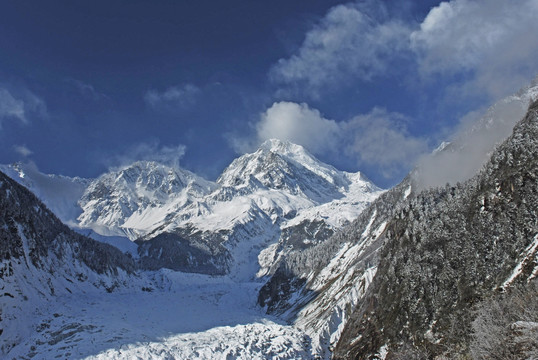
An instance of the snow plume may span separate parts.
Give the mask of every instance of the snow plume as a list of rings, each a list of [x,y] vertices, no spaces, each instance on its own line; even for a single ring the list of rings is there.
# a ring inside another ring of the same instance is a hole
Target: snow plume
[[[133,163],[140,160],[149,161],[153,161],[173,167],[178,168],[181,159],[184,155],[186,151],[186,146],[181,144],[174,146],[163,146],[156,140],[140,143],[127,149],[124,153],[111,157],[106,164],[110,169],[115,169],[131,165]]]
[[[250,139],[231,139],[232,145],[238,152],[248,152],[258,147],[263,141],[275,138],[281,140],[286,140],[303,146],[313,153],[330,153],[347,156],[357,159],[358,165],[366,165],[379,167],[386,178],[392,177],[399,171],[413,164],[420,155],[427,151],[427,142],[423,139],[410,135],[405,126],[408,120],[402,114],[389,112],[385,109],[375,108],[369,113],[357,116],[349,120],[339,122],[326,118],[317,110],[311,108],[307,105],[290,102],[277,102],[260,115],[259,121],[253,126],[255,133]]]
[[[147,91],[144,96],[144,100],[150,107],[155,109],[166,108],[185,108],[193,105],[196,101],[196,96],[200,93],[200,89],[194,85],[190,84],[184,84],[170,87],[162,92],[152,89]]]
[[[455,0],[448,2],[443,2],[431,10],[418,29],[411,34],[411,47],[416,54],[420,72],[424,75],[442,74],[446,75],[465,74],[469,77],[460,88],[466,92],[476,92],[487,91],[491,98],[496,99],[515,91],[536,74],[538,67],[538,43],[534,36],[538,31],[538,0],[509,1],[501,0],[482,1],[468,0]]]
[[[282,84],[299,84],[315,95],[323,86],[335,84],[347,79],[351,75],[358,78],[368,80],[375,76],[386,72],[391,58],[395,57],[400,51],[407,47],[407,39],[411,30],[400,20],[389,18],[386,7],[379,2],[365,1],[335,6],[329,10],[325,17],[306,34],[304,42],[297,52],[288,59],[280,59],[273,67],[270,72],[270,77],[274,82]]]
[[[491,155],[492,151],[512,133],[512,129],[518,121],[522,119],[526,112],[530,102],[538,98],[538,76],[529,87],[523,89],[515,95],[506,98],[500,101],[487,110],[481,118],[480,116],[484,112],[474,111],[461,119],[459,130],[452,137],[450,144],[440,151],[437,151],[430,155],[425,156],[418,162],[418,184],[423,188],[442,186],[448,183],[452,184],[464,181],[470,178],[478,172]]]

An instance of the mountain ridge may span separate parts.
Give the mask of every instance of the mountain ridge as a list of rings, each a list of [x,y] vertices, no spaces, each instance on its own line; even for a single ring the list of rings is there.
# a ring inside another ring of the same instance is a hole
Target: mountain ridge
[[[256,152],[238,157],[223,172],[216,182],[207,181],[188,171],[149,161],[141,161],[109,171],[96,179],[89,180],[78,202],[82,212],[68,222],[78,231],[132,252],[133,248],[118,237],[127,237],[139,247],[136,256],[148,268],[154,269],[164,266],[179,270],[223,274],[229,272],[233,264],[236,247],[250,241],[250,251],[278,243],[279,250],[271,255],[267,251],[263,260],[267,267],[259,271],[249,270],[254,275],[268,274],[276,269],[278,260],[288,249],[288,239],[297,237],[299,233],[308,234],[315,229],[317,234],[329,234],[353,220],[365,206],[383,192],[360,173],[348,173],[321,162],[301,146],[284,141],[272,139],[264,142]],[[295,246],[308,247],[320,240],[320,235],[311,234],[310,240],[305,239],[306,243],[295,243]],[[167,260],[161,259],[163,252],[175,255]],[[44,200],[54,206],[53,198]],[[258,262],[251,253],[252,262]]]

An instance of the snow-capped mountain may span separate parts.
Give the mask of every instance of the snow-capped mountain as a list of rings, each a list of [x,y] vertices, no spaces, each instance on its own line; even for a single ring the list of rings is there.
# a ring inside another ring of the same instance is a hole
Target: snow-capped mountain
[[[223,187],[250,187],[251,192],[259,188],[283,191],[292,195],[299,195],[319,204],[327,202],[343,196],[351,182],[346,173],[339,171],[332,167],[317,160],[302,147],[291,143],[273,139],[264,142],[255,153],[245,155],[235,160],[224,171],[217,181]]]
[[[308,339],[298,330],[288,325],[264,317],[253,301],[258,284],[234,282],[229,278],[183,273],[162,269],[158,272],[139,271],[135,261],[112,246],[103,244],[74,232],[58,220],[51,211],[28,190],[0,172],[0,357],[12,359],[35,359],[68,358],[87,359],[174,358],[201,358],[210,359],[227,355],[240,358],[264,359],[276,354],[281,358],[293,359],[307,357],[310,351]]]
[[[139,162],[90,181],[78,200],[82,206],[77,231],[91,230],[93,235],[118,240],[118,235],[141,236],[136,242],[139,246],[137,257],[124,256],[131,265],[143,270],[125,283],[126,274],[117,279],[112,275],[94,275],[90,270],[78,271],[78,261],[70,255],[63,258],[76,269],[56,263],[58,281],[39,268],[31,271],[39,283],[53,283],[61,308],[61,313],[52,305],[38,304],[37,308],[50,309],[33,315],[37,320],[29,321],[27,332],[10,329],[12,345],[21,342],[9,354],[15,356],[34,356],[32,348],[39,347],[43,354],[72,354],[76,347],[86,356],[104,347],[114,332],[114,338],[135,342],[148,335],[132,331],[126,334],[121,324],[126,317],[102,316],[97,304],[107,307],[111,297],[143,307],[149,291],[155,291],[153,298],[162,305],[162,314],[151,307],[144,311],[159,317],[172,312],[184,318],[187,314],[178,310],[178,302],[192,309],[199,307],[208,314],[195,319],[212,324],[228,324],[228,320],[215,318],[215,314],[229,313],[230,319],[249,319],[248,325],[236,325],[237,343],[216,345],[215,339],[223,336],[231,340],[230,329],[224,328],[198,337],[208,358],[224,350],[247,357],[264,358],[277,351],[282,356],[293,358],[308,356],[310,343],[300,330],[266,320],[252,322],[252,318],[263,318],[254,301],[261,282],[255,279],[274,272],[284,254],[294,249],[305,249],[324,240],[338,229],[351,221],[365,206],[383,192],[360,174],[342,172],[317,160],[300,146],[278,141],[269,141],[256,152],[241,157],[227,168],[216,183],[208,182],[188,172],[151,162]],[[125,286],[138,284],[129,295],[119,294],[96,300],[91,289],[96,286],[106,291],[114,289],[119,278]],[[172,273],[163,272],[163,268],[208,274],[230,274],[205,284],[211,278],[196,274],[176,280]],[[155,290],[152,273],[144,270],[157,270],[169,289]],[[210,299],[220,299],[224,294],[234,306],[243,304],[241,308],[224,309],[220,302],[214,304]],[[71,279],[74,272],[88,275],[92,283],[80,285]],[[21,282],[20,288],[28,285],[26,270],[17,269],[13,273]],[[182,346],[175,355],[195,356],[200,353]],[[21,310],[11,317],[8,324],[25,323]],[[33,177],[21,171],[18,181],[34,184]],[[200,327],[194,323],[167,327],[182,330]],[[89,313],[82,312],[71,306],[72,302],[83,304]],[[85,335],[95,339],[97,346],[84,342]],[[132,313],[127,321],[139,324],[138,316]],[[244,348],[241,341],[253,341],[253,348]],[[181,337],[169,339],[172,345],[185,340]],[[56,340],[43,343],[47,335],[54,334]],[[193,296],[179,300],[176,292]],[[117,322],[119,329],[106,325],[109,321]],[[39,181],[36,190],[43,198],[51,193],[39,192]],[[95,335],[96,327],[104,331],[102,336]],[[48,304],[55,294],[42,300]],[[56,313],[62,314],[62,322],[56,319]],[[112,352],[105,356],[122,357]],[[148,345],[148,349],[161,346],[157,344]],[[81,341],[82,347],[70,341]],[[272,343],[275,337],[283,342]],[[96,255],[103,256],[102,251],[95,251]],[[29,293],[31,298],[37,298],[37,294]],[[117,312],[121,314],[123,310],[120,304]],[[54,204],[53,195],[47,202]],[[73,234],[79,239],[92,240]],[[43,240],[37,235],[36,244]],[[87,257],[85,244],[82,253]]]
[[[148,161],[140,161],[128,166],[108,172],[93,180],[75,179],[42,174],[35,168],[26,169],[21,165],[5,167],[34,192],[52,209],[62,209],[58,204],[68,203],[71,212],[62,211],[62,220],[80,232],[129,252],[147,269],[166,267],[177,270],[215,274],[234,273],[249,277],[266,275],[275,271],[282,256],[294,248],[307,248],[323,240],[353,220],[382,191],[361,174],[343,172],[318,160],[301,146],[277,140],[268,140],[256,152],[239,157],[226,168],[216,182],[207,181],[186,170]],[[76,190],[61,195],[68,200],[60,201],[55,192],[47,191],[50,183],[60,188],[67,183]],[[124,238],[137,242],[132,247]],[[40,179],[49,179],[48,183]]]
[[[124,168],[106,173],[90,183],[79,201],[82,213],[78,218],[78,225],[82,228],[90,228],[102,235],[109,236],[126,236],[134,240],[146,234],[172,214],[177,213],[211,192],[216,186],[212,183],[203,179],[188,171],[149,161],[139,161]]]
[[[244,155],[235,160],[224,171],[217,181],[217,188],[199,201],[184,208],[138,241],[143,263],[152,264],[150,268],[159,267],[164,253],[169,255],[165,262],[178,264],[185,263],[184,270],[191,266],[198,272],[225,273],[232,272],[239,276],[252,276],[257,272],[259,277],[274,271],[283,253],[298,245],[303,248],[311,246],[321,239],[314,234],[308,235],[312,223],[316,223],[316,233],[328,235],[353,220],[382,191],[359,173],[352,174],[340,171],[316,159],[301,146],[277,140],[268,140],[254,153]],[[297,244],[289,241],[300,233],[307,236]],[[168,254],[178,254],[175,259]]]
[[[138,247],[135,257],[71,232],[26,190],[0,175],[0,265],[3,296],[0,338],[4,355],[17,358],[77,357],[82,358],[213,358],[224,356],[243,358],[348,358],[383,359],[388,356],[403,358],[431,358],[455,353],[468,358],[474,305],[488,313],[483,301],[518,284],[525,290],[538,274],[537,205],[538,103],[534,103],[524,120],[515,127],[513,134],[495,151],[493,141],[486,153],[492,155],[481,173],[466,182],[422,191],[421,169],[415,170],[400,184],[384,193],[361,175],[342,172],[317,160],[300,146],[273,140],[265,143],[255,152],[236,159],[213,184],[182,170],[144,161],[106,174],[90,183],[79,198],[88,227],[104,234],[129,235]],[[497,331],[511,352],[528,359],[536,356],[536,311],[523,319],[516,310]],[[432,155],[441,166],[450,166],[438,154],[466,149],[445,145]],[[19,181],[40,185],[23,171],[15,171]],[[489,110],[491,122],[504,113]],[[488,119],[475,129],[495,127]],[[526,293],[531,305],[536,296]]]

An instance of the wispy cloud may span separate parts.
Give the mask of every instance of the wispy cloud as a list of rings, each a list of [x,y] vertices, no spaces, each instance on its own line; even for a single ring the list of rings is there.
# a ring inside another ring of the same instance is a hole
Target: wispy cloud
[[[80,94],[85,97],[91,99],[95,100],[108,99],[109,97],[105,94],[96,90],[94,86],[90,84],[73,78],[65,79],[66,82],[75,87]]]
[[[29,123],[30,117],[36,115],[42,117],[47,117],[47,111],[44,101],[28,90],[24,89],[14,92],[3,87],[0,87],[0,128],[3,121],[11,119],[19,121],[25,124]]]
[[[418,165],[419,171],[418,182],[423,187],[442,186],[447,183],[462,182],[470,178],[478,172],[490,157],[493,149],[511,134],[514,126],[526,113],[530,101],[535,101],[538,96],[538,76],[528,91],[524,90],[515,96],[511,96],[500,101],[486,111],[473,111],[462,118],[459,127],[450,140],[450,146],[443,151],[426,155],[420,159]]]
[[[325,17],[306,34],[305,39],[298,51],[287,59],[280,59],[273,67],[270,72],[270,78],[275,82],[284,86],[299,87],[312,95],[316,95],[323,87],[341,83],[350,77],[368,80],[387,71],[388,66],[392,59],[408,47],[408,38],[411,31],[408,25],[397,19],[390,18],[385,7],[379,2],[368,1],[335,6],[329,10]]]
[[[25,158],[33,154],[33,150],[32,152],[26,145],[16,145],[13,147],[15,151],[16,152],[23,157],[25,157]]]
[[[412,165],[418,157],[427,151],[428,147],[425,139],[413,136],[407,131],[406,124],[409,120],[403,115],[376,108],[367,114],[360,115],[346,121],[337,121],[325,118],[318,110],[311,108],[307,105],[290,102],[279,102],[274,104],[264,112],[253,126],[254,132],[250,137],[244,138],[231,137],[230,141],[235,150],[241,153],[251,151],[264,141],[273,138],[290,141],[304,146],[313,153],[331,153],[345,155],[356,160],[359,165],[366,165],[376,167],[387,179]]]
[[[155,109],[164,108],[185,108],[194,104],[200,91],[200,89],[194,85],[190,84],[184,84],[170,87],[162,92],[152,89],[147,91],[144,96],[144,101],[151,107]]]
[[[24,103],[22,100],[14,98],[8,90],[0,88],[0,125],[2,120],[9,119],[15,119],[20,121],[27,124],[27,120],[25,112]]]
[[[358,163],[377,167],[384,177],[389,178],[411,167],[421,155],[428,151],[427,141],[423,138],[414,136],[408,132],[406,125],[410,120],[401,114],[387,111],[381,108],[375,108],[368,113],[357,116],[342,125],[345,142],[345,151],[351,156],[358,157]]]

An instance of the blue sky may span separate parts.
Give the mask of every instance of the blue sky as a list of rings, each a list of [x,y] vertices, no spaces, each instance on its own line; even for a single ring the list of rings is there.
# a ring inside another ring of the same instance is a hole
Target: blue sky
[[[381,186],[392,186],[406,174],[420,155],[429,151],[457,130],[461,120],[480,112],[497,99],[510,94],[528,83],[538,72],[538,43],[534,38],[538,31],[538,0],[506,1],[345,1],[329,0],[289,1],[194,1],[43,1],[3,2],[0,6],[0,162],[33,161],[43,172],[94,178],[111,167],[142,159],[155,159],[180,165],[212,180],[239,154],[253,150],[265,139],[275,137],[302,144],[322,160],[348,172],[360,170]]]

